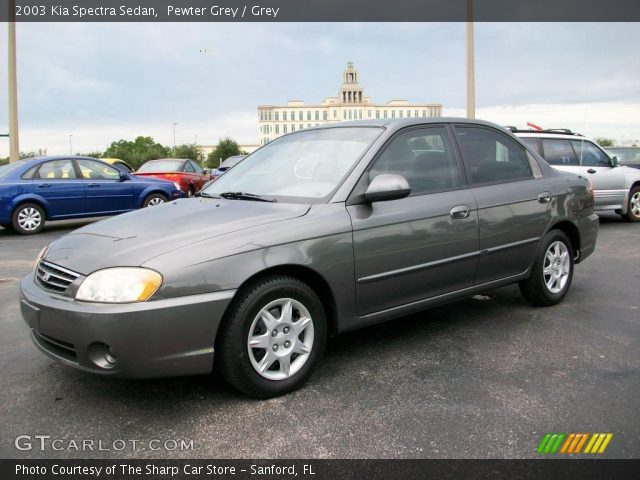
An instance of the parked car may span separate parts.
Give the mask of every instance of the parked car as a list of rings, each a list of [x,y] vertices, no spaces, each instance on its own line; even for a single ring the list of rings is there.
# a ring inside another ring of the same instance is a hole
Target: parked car
[[[605,149],[612,158],[617,160],[619,164],[633,168],[640,169],[640,147],[620,147],[615,146],[611,147],[606,147]]]
[[[0,225],[5,228],[12,228],[17,232],[23,234],[35,234],[43,230],[46,220],[53,220],[111,215],[161,203],[178,198],[182,195],[171,182],[135,177],[119,170],[106,163],[90,157],[70,156],[49,156],[25,160],[0,166]]]
[[[21,308],[35,345],[48,356],[82,370],[115,377],[153,377],[208,373],[215,363],[230,384],[249,395],[264,398],[288,392],[304,384],[319,360],[328,336],[401,316],[517,281],[530,303],[546,306],[560,302],[570,289],[576,263],[583,261],[594,251],[598,229],[589,182],[584,177],[552,169],[530,148],[502,128],[483,121],[437,118],[361,121],[307,129],[278,138],[250,156],[207,187],[196,200],[181,200],[83,227],[51,243],[36,259],[37,268],[21,281]]]
[[[133,175],[159,178],[169,180],[175,182],[186,196],[191,197],[202,188],[205,183],[211,179],[211,175],[206,172],[197,162],[187,159],[160,159],[147,161]]]
[[[116,158],[101,158],[99,159],[111,165],[112,165],[120,170],[125,172],[127,173],[131,173],[135,170],[134,169],[133,167],[123,160]]]
[[[229,157],[222,162],[219,167],[212,172],[211,176],[213,181],[222,175],[228,170],[236,165],[244,159],[248,155],[235,155]]]
[[[601,211],[613,210],[627,220],[634,222],[640,221],[640,171],[625,166],[621,166],[613,159],[596,143],[567,129],[539,130],[515,130],[514,133],[527,143],[553,167],[559,170],[576,173],[586,176],[593,183],[595,192],[595,211]]]

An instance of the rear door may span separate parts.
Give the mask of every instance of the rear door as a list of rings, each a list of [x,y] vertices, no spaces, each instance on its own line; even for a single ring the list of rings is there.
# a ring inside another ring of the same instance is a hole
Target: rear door
[[[86,159],[78,159],[77,164],[82,174],[84,183],[87,209],[87,214],[117,213],[135,208],[135,200],[132,182],[127,180],[121,180],[120,173],[116,168],[102,162]]]
[[[363,315],[466,288],[471,286],[478,259],[478,234],[476,204],[473,194],[465,185],[461,166],[453,148],[449,130],[444,126],[428,126],[401,131],[394,136],[370,166],[360,182],[365,185],[378,174],[390,173],[405,176],[411,187],[410,196],[399,200],[350,205],[346,207],[352,220],[356,278],[357,306],[358,314]]]
[[[83,181],[79,178],[72,159],[60,159],[45,162],[40,165],[35,172],[33,178],[34,193],[44,198],[49,206],[49,216],[54,217],[65,217],[83,214],[86,207]]]
[[[194,183],[196,187],[196,192],[200,190],[202,187],[209,179],[205,171],[197,162],[193,161],[189,161],[194,171],[195,175],[194,179]]]
[[[551,220],[552,205],[555,200],[553,186],[543,177],[538,164],[524,147],[505,133],[491,127],[462,125],[455,126],[456,137],[461,150],[468,179],[478,206],[479,235],[481,252],[475,284],[483,284],[523,273],[533,261],[539,241]]]
[[[581,166],[582,174],[591,180],[594,186],[597,207],[620,208],[624,202],[624,197],[626,192],[624,170],[618,167],[613,167],[610,159],[603,150],[588,140],[582,139],[576,139],[571,141]]]

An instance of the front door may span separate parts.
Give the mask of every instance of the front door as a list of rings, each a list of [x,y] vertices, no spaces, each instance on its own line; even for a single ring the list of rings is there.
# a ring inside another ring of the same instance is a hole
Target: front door
[[[624,202],[624,197],[626,192],[625,185],[624,169],[617,167],[613,167],[611,161],[604,151],[589,141],[585,140],[570,140],[573,146],[580,162],[582,174],[591,180],[594,186],[596,206],[598,208],[609,208],[614,209],[621,208]]]
[[[87,209],[87,214],[92,214],[117,213],[135,208],[135,201],[132,182],[127,180],[122,180],[120,176],[120,172],[115,168],[102,162],[86,159],[78,159],[77,164],[83,176],[84,180]]]
[[[398,133],[387,145],[374,162],[361,181],[366,183],[378,174],[391,173],[405,176],[411,187],[410,196],[399,200],[347,206],[353,227],[357,301],[358,314],[363,315],[407,304],[471,286],[477,265],[478,235],[476,203],[473,195],[464,183],[461,168],[454,152],[448,129],[442,125],[409,129]]]

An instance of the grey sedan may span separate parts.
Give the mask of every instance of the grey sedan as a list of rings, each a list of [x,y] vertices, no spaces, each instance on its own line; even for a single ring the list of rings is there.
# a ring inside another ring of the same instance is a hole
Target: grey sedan
[[[586,178],[552,169],[533,150],[501,127],[485,122],[460,119],[435,118],[349,122],[304,130],[282,137],[266,145],[202,191],[200,196],[126,214],[81,228],[53,242],[38,257],[35,270],[21,281],[21,309],[35,345],[44,353],[68,365],[99,374],[124,377],[151,377],[210,373],[215,364],[229,383],[246,394],[264,398],[289,392],[307,381],[322,354],[327,336],[381,322],[517,281],[525,298],[535,305],[550,306],[561,301],[570,288],[575,266],[594,251],[598,229],[592,190]]]

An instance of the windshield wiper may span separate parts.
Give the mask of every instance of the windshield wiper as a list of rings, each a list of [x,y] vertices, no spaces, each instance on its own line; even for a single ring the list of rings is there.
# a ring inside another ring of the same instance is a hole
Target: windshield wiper
[[[210,198],[219,199],[220,197],[221,196],[207,194],[207,193],[201,191],[199,192],[198,192],[194,195],[197,196],[206,198]]]
[[[242,192],[225,192],[218,195],[226,199],[235,200],[247,200],[251,201],[272,202],[277,202],[277,199],[268,199],[259,195],[250,193]]]

